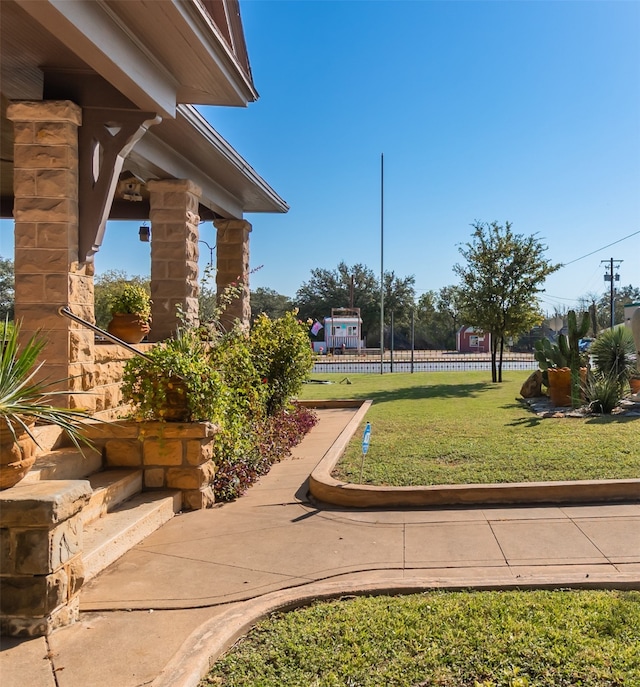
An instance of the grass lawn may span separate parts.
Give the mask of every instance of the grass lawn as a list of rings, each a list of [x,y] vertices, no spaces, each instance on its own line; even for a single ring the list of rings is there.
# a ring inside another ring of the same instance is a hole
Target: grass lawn
[[[517,400],[522,383],[530,372],[505,371],[503,384],[491,384],[490,372],[467,372],[372,374],[349,374],[351,384],[339,383],[346,375],[313,375],[313,379],[332,380],[332,384],[306,384],[300,399],[369,398],[374,402],[366,417],[372,427],[371,444],[365,461],[362,483],[402,486],[446,484],[640,478],[640,417],[593,416],[584,418],[540,418]],[[338,479],[359,483],[362,431],[354,437],[333,474]]]
[[[361,597],[320,604],[277,615],[260,623],[215,665],[200,686],[321,687],[573,687],[640,686],[640,592],[564,591],[500,592],[431,592],[401,597]]]

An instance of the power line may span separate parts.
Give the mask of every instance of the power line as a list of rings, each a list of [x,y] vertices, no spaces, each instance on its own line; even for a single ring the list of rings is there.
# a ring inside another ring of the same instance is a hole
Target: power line
[[[631,234],[609,244],[603,247],[574,260],[563,264],[563,267],[565,267],[592,255],[606,249],[636,235],[640,234],[640,230],[639,230]]]

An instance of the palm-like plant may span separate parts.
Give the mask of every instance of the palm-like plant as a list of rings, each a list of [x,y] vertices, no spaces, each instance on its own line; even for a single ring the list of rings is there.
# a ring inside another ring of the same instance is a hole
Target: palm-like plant
[[[625,326],[619,326],[614,328],[603,331],[592,344],[589,352],[597,372],[603,377],[609,377],[616,380],[620,393],[622,391],[635,370],[635,346],[632,332],[630,328]]]
[[[46,340],[37,332],[22,347],[18,343],[20,324],[11,327],[5,322],[0,355],[0,420],[4,421],[14,440],[18,440],[16,435],[25,432],[38,444],[32,430],[34,422],[57,425],[65,431],[76,446],[80,449],[80,443],[91,444],[83,435],[81,429],[82,422],[91,417],[85,410],[56,407],[50,403],[53,398],[66,392],[52,390],[53,382],[40,381],[36,378],[45,361],[37,362],[46,344]]]

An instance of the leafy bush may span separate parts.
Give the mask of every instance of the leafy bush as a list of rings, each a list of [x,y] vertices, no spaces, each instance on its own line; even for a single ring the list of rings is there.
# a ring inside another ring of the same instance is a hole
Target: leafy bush
[[[123,399],[134,406],[133,416],[139,420],[219,421],[230,390],[226,387],[220,374],[212,365],[208,344],[199,338],[193,330],[180,330],[177,337],[154,346],[147,355],[149,359],[137,357],[130,359],[125,365],[122,390]],[[171,415],[171,411],[182,404],[185,412],[178,417]]]
[[[584,393],[591,412],[606,414],[611,414],[612,410],[616,408],[621,398],[620,386],[619,381],[614,375],[604,375],[597,373],[588,376],[584,389]]]
[[[137,315],[143,323],[151,321],[151,307],[152,303],[148,291],[143,285],[135,283],[125,283],[119,288],[109,295],[109,306],[112,313]]]
[[[263,312],[255,321],[250,334],[250,346],[255,366],[262,379],[266,381],[268,391],[267,396],[267,412],[271,415],[284,408],[288,400],[299,392],[310,373],[313,366],[313,355],[308,334],[308,325],[297,320],[295,311],[290,311],[280,318],[272,320]]]
[[[237,498],[261,475],[267,472],[272,464],[286,456],[316,422],[315,415],[305,408],[290,403],[292,395],[299,391],[313,364],[306,326],[297,321],[292,312],[277,320],[261,317],[254,331],[248,335],[237,326],[225,335],[218,330],[215,341],[203,341],[201,329],[182,327],[176,338],[157,345],[149,352],[148,359],[136,357],[126,362],[122,388],[124,400],[133,404],[133,415],[140,420],[211,421],[218,425],[213,457],[216,467],[214,490],[217,501]]]
[[[241,496],[260,476],[266,474],[272,465],[290,455],[292,448],[299,443],[317,422],[317,416],[309,409],[294,403],[287,409],[283,409],[272,415],[265,418],[255,430],[255,442],[250,452],[243,454],[232,452],[218,458],[216,462],[216,472],[213,485],[216,501],[229,501]]]
[[[590,352],[595,367],[601,378],[611,378],[615,379],[621,394],[624,387],[635,370],[635,346],[631,329],[625,326],[620,326],[603,331],[591,345]]]

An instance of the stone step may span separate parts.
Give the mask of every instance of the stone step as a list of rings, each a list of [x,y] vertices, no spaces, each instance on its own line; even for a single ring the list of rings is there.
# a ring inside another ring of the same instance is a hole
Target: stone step
[[[43,480],[65,480],[84,479],[102,469],[102,454],[85,446],[81,452],[76,447],[65,447],[52,450],[37,457],[35,464],[21,482],[26,483],[32,483]]]
[[[85,571],[85,581],[90,580],[125,553],[170,519],[181,509],[181,491],[149,491],[137,495],[120,505],[117,509],[98,519],[85,527],[83,538],[83,556]]]
[[[142,470],[122,468],[123,469],[111,469],[95,473],[87,477],[93,491],[90,501],[82,510],[82,519],[85,527],[98,518],[104,516],[115,509],[122,503],[142,491],[143,475]]]

